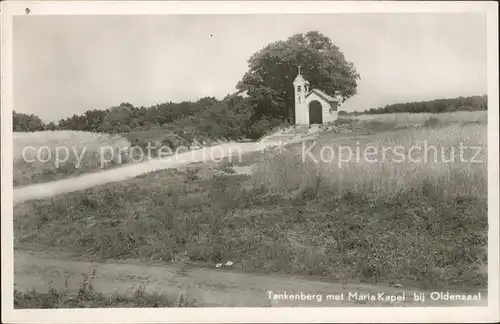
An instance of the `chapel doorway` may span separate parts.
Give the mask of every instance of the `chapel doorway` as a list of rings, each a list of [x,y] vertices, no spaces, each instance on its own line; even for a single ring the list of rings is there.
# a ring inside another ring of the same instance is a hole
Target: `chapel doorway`
[[[312,101],[309,106],[309,124],[321,124],[323,123],[322,118],[322,107],[320,102],[316,101]]]

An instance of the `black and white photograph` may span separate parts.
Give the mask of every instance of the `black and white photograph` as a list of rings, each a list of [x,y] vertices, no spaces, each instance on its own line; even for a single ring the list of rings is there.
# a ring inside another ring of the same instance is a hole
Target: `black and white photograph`
[[[328,1],[200,2],[4,1],[2,5],[2,310],[4,322],[192,322],[236,322],[399,321],[442,322],[499,320],[498,274],[498,3],[494,2],[332,2]]]

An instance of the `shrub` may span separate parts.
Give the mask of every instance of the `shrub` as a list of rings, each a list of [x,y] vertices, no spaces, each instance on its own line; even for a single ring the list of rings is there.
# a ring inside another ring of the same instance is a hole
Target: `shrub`
[[[62,292],[50,287],[48,292],[38,292],[32,289],[25,292],[14,290],[14,309],[39,309],[62,308],[79,308],[132,307],[147,308],[170,307],[197,307],[196,300],[189,298],[182,294],[178,296],[172,295],[168,295],[157,292],[151,293],[146,292],[145,287],[140,287],[131,295],[118,294],[108,295],[94,291],[94,286],[92,282],[93,278],[85,277],[76,295],[68,293],[68,287]]]
[[[441,121],[437,118],[433,117],[429,117],[425,122],[424,125],[425,127],[434,128],[439,126],[440,122]]]
[[[13,132],[30,132],[43,131],[45,127],[43,121],[37,116],[33,114],[27,115],[29,114],[18,113],[13,110]]]

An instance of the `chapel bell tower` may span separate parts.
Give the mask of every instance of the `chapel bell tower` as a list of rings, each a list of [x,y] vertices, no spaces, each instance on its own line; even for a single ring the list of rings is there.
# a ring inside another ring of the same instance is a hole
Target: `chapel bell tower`
[[[293,83],[294,87],[295,109],[295,124],[307,124],[307,110],[305,97],[309,90],[309,82],[303,78],[300,72],[300,66],[298,66],[298,74],[295,79]]]

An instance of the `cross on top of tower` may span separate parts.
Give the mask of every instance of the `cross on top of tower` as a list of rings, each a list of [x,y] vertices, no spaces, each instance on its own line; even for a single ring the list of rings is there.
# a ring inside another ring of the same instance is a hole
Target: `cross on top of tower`
[[[308,81],[304,79],[304,78],[301,74],[301,67],[302,66],[298,65],[298,73],[295,79],[294,80],[293,84],[296,85],[299,83],[305,84],[308,85],[309,83]]]

